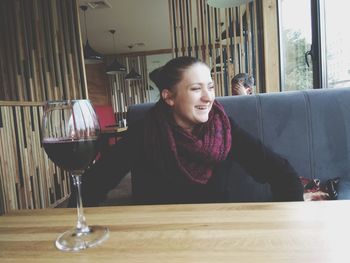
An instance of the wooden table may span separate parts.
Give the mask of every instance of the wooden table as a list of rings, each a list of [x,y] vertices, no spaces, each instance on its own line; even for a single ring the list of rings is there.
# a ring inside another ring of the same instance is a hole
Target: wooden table
[[[0,262],[142,262],[244,262],[299,262],[303,263],[326,262],[350,262],[350,201],[322,201],[314,202],[258,203],[224,204],[178,205],[102,207],[85,209],[88,223],[108,225],[110,230],[109,239],[97,247],[78,252],[60,252],[54,246],[54,241],[58,235],[75,224],[75,209],[50,209],[30,211],[21,211],[0,217]]]
[[[110,133],[119,134],[117,133],[122,133],[126,131],[127,131],[127,127],[120,127],[108,126],[108,127],[103,129],[102,132]]]
[[[101,130],[100,145],[100,149],[103,154],[106,150],[107,150],[109,146],[114,144],[118,142],[117,141],[123,137],[127,130],[127,127],[120,127],[122,128],[116,127],[108,127],[110,128],[105,128]]]

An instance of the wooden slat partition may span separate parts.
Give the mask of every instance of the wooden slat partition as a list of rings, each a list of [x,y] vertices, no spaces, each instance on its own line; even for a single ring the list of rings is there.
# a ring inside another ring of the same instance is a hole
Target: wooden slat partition
[[[6,213],[13,210],[42,208],[55,206],[68,197],[70,193],[69,175],[54,165],[48,158],[41,144],[41,123],[43,111],[43,107],[42,103],[14,103],[1,101],[0,104],[0,207],[0,214]]]
[[[109,77],[110,81],[110,85],[112,97],[112,104],[118,120],[126,118],[126,114],[128,106],[141,103],[145,103],[150,101],[150,97],[148,87],[147,67],[146,56],[118,56],[118,61],[127,67],[127,72],[129,72],[132,68],[141,75],[141,80],[125,80],[126,74],[121,74],[113,75]],[[107,57],[107,64],[112,61],[112,57]]]
[[[19,101],[33,101],[31,102],[59,99],[87,98],[87,96],[81,45],[77,4],[76,0],[14,0],[10,1],[2,1],[0,12],[0,37],[1,41],[0,56],[0,100]]]
[[[41,146],[40,137],[40,128],[42,112],[42,101],[49,100],[74,99],[87,98],[87,90],[81,40],[80,35],[77,0],[12,0],[2,2],[0,13],[0,145],[0,213],[4,213],[12,210],[42,208],[56,205],[70,195],[70,187],[68,175],[55,166],[47,157]]]
[[[277,10],[277,2],[273,0],[266,0],[261,2],[263,15],[263,26],[266,32],[264,34],[264,54],[265,74],[266,92],[280,92],[280,75],[279,54],[278,33],[277,16],[276,18]]]
[[[215,8],[207,5],[206,0],[169,0],[169,10],[172,33],[173,49],[173,56],[194,56],[200,59],[206,63],[212,68],[212,72],[216,87],[216,94],[219,96],[231,95],[230,82],[233,76],[241,72],[248,73],[254,76],[256,80],[256,90],[260,90],[260,82],[257,73],[260,64],[258,60],[257,39],[256,11],[254,7],[256,0],[252,1],[248,0],[243,5],[229,8]]]

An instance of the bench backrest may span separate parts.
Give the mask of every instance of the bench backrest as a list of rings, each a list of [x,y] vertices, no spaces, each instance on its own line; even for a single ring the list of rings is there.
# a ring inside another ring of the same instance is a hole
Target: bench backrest
[[[218,97],[217,99],[224,107],[228,115],[238,123],[241,127],[254,136],[258,138],[266,145],[287,159],[300,175],[309,178],[317,178],[323,181],[337,177],[341,178],[341,188],[339,194],[339,199],[350,199],[350,88],[311,90],[261,94],[250,96],[240,96]],[[269,186],[256,183],[238,166],[234,164],[232,182],[228,182],[232,191],[231,201],[265,201],[271,198]],[[145,112],[155,103],[148,103],[130,106],[127,119],[129,124],[144,116]]]

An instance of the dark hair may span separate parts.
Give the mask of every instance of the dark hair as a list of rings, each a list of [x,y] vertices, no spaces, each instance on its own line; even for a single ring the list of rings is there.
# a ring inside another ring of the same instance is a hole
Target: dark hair
[[[154,70],[149,74],[150,79],[155,83],[158,88],[160,92],[165,89],[171,89],[181,80],[183,72],[189,67],[196,63],[204,63],[193,57],[189,57],[185,56],[183,57],[179,57],[169,60],[165,65]]]
[[[246,73],[240,73],[236,75],[232,78],[231,84],[233,85],[240,82],[241,81],[243,81],[243,86],[247,88],[248,87],[252,87],[254,84],[254,80],[253,76],[251,76]]]

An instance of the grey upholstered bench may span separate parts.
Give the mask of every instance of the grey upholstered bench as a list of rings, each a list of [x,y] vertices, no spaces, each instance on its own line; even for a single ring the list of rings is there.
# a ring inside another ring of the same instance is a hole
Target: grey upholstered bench
[[[258,138],[266,145],[287,159],[296,170],[300,176],[312,179],[316,178],[325,181],[329,179],[339,177],[338,199],[350,199],[350,88],[341,88],[339,89],[328,89],[262,94],[250,96],[242,96],[220,97],[216,99],[222,103],[228,115],[232,118],[244,129],[254,136]],[[257,183],[250,177],[246,175],[244,170],[238,164],[233,164],[231,181],[228,183],[231,190],[231,201],[235,202],[250,201],[267,201],[271,199],[270,186]],[[129,125],[143,116],[154,103],[148,103],[129,106],[128,121]]]

